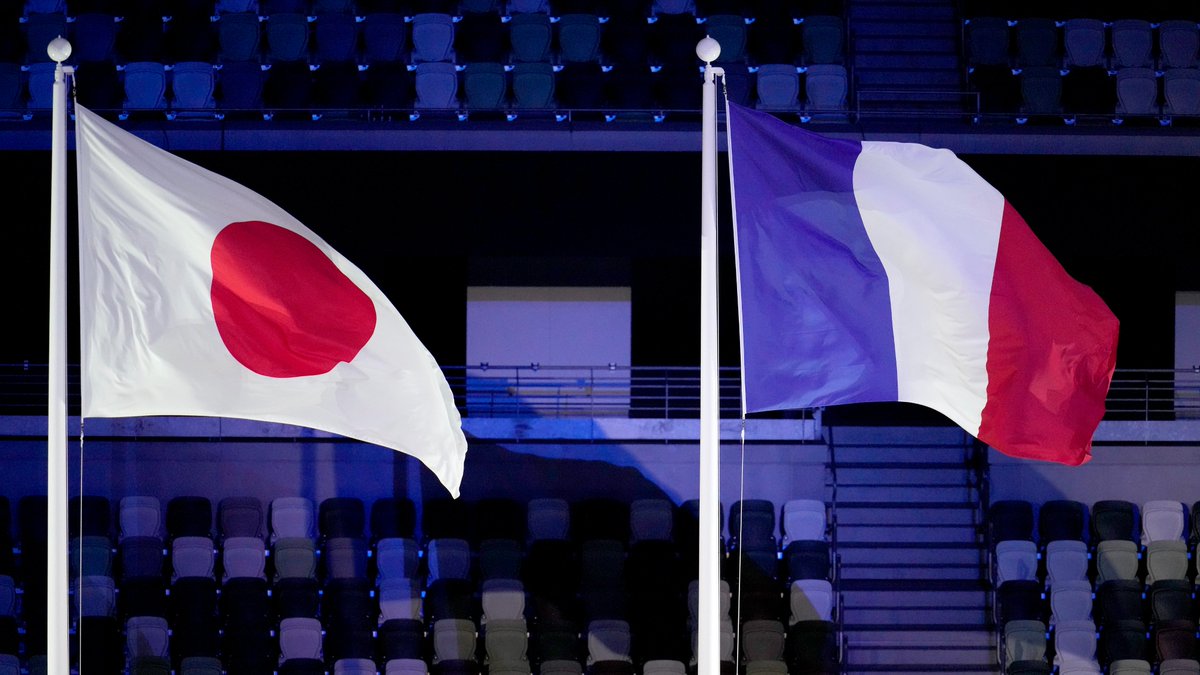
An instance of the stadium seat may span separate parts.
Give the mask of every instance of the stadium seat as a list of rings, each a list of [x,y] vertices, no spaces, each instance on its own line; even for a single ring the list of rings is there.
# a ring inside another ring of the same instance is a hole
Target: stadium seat
[[[1152,52],[1154,43],[1153,29],[1149,21],[1138,19],[1121,19],[1113,22],[1111,26],[1112,64],[1115,69],[1134,67],[1154,67],[1154,61]]]
[[[1186,514],[1184,505],[1179,502],[1164,500],[1153,500],[1144,503],[1141,510],[1142,518],[1142,531],[1141,542],[1144,547],[1153,542],[1168,540],[1185,540]]]
[[[314,525],[314,509],[312,501],[303,497],[277,497],[270,502],[269,519],[271,542],[275,543],[280,539],[315,539]]]
[[[825,540],[827,536],[827,520],[825,503],[819,500],[807,499],[793,499],[785,502],[783,506],[780,523],[781,533],[781,542],[784,547],[790,542],[796,540]]]

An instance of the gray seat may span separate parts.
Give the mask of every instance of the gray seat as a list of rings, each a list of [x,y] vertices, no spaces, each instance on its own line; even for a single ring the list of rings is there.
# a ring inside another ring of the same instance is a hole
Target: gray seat
[[[236,536],[225,539],[222,550],[223,582],[233,578],[245,577],[265,579],[265,545],[264,540],[256,536]]]
[[[433,635],[432,640],[435,664],[444,661],[476,661],[477,634],[474,623],[470,620],[449,618],[435,621],[433,627]]]
[[[428,667],[424,660],[415,658],[399,658],[397,659],[389,659],[385,666],[385,675],[427,675],[428,671]]]
[[[821,579],[802,579],[791,582],[789,593],[790,612],[789,625],[802,621],[832,621],[836,600],[832,585],[829,581]]]
[[[314,525],[315,521],[314,507],[312,501],[303,497],[280,497],[271,501],[269,519],[272,542],[285,538],[304,538],[313,539],[315,535]]]
[[[762,660],[757,660],[746,663],[745,670],[746,675],[787,675],[788,671],[787,665],[785,661]]]
[[[78,597],[76,602],[72,603],[72,609],[78,612],[81,617],[99,616],[104,617],[113,617],[116,613],[116,586],[114,581],[111,577],[99,575],[83,576],[74,583]]]
[[[377,581],[381,583],[389,579],[413,579],[417,574],[419,559],[419,549],[415,540],[408,538],[393,537],[379,540],[376,544],[375,554],[377,570]]]
[[[1045,661],[1047,648],[1046,627],[1041,621],[1033,620],[1017,620],[1007,622],[1003,627],[1002,639],[1003,643],[1002,654],[1004,659],[1004,663],[1009,664],[1021,661]]]
[[[566,500],[554,498],[537,498],[529,501],[527,507],[527,529],[531,541],[548,540],[566,540],[569,534],[570,516],[569,504]]]
[[[798,540],[825,540],[827,527],[826,505],[823,501],[814,499],[793,499],[785,502],[782,510],[781,525],[782,545],[784,546],[791,541]]]
[[[368,554],[366,541],[360,538],[344,537],[339,537],[326,540],[322,557],[324,561],[326,576],[330,579],[367,579]]]
[[[376,675],[377,669],[374,661],[367,658],[341,658],[334,662],[333,675]]]
[[[322,639],[322,627],[320,621],[314,618],[306,617],[289,617],[281,620],[279,626],[279,651],[281,664],[291,659],[314,659],[319,660],[323,658]]]
[[[472,556],[469,543],[465,539],[443,538],[431,540],[428,545],[427,557],[428,571],[426,583],[430,585],[439,580],[448,579],[466,580],[470,578]]]
[[[276,581],[286,578],[299,578],[316,579],[317,559],[314,542],[310,539],[304,538],[282,538],[275,541],[272,554],[275,570],[274,577]]]
[[[1144,503],[1141,510],[1142,516],[1142,533],[1141,542],[1144,547],[1153,542],[1163,540],[1183,540],[1186,517],[1184,505],[1180,502],[1165,500],[1152,500]]]
[[[783,659],[785,648],[785,629],[783,623],[773,620],[758,619],[743,622],[741,632],[741,644],[747,662],[763,660],[770,661],[778,661]]]
[[[834,64],[810,66],[805,75],[805,88],[806,96],[805,111],[815,119],[844,119],[845,115],[839,111],[846,111],[849,85],[847,72],[845,66]]]
[[[197,577],[214,578],[214,570],[216,554],[212,540],[207,537],[194,536],[176,537],[172,542],[172,550],[171,554],[173,571],[173,581],[185,577]]]
[[[163,617],[151,616],[135,616],[126,620],[126,652],[131,659],[142,657],[169,658],[169,632],[167,620]]]
[[[224,498],[218,502],[217,516],[218,530],[221,537],[226,539],[234,537],[252,537],[263,538],[263,508],[261,500],[255,497],[245,496],[233,496]]]
[[[1046,546],[1045,555],[1045,562],[1047,573],[1046,584],[1051,588],[1056,584],[1064,581],[1081,580],[1087,580],[1087,574],[1089,562],[1089,555],[1086,544],[1082,541],[1066,540],[1050,541]]]
[[[1109,675],[1148,675],[1153,672],[1150,663],[1144,660],[1138,659],[1121,659],[1113,661],[1109,665]]]
[[[1102,20],[1089,18],[1068,19],[1063,27],[1064,57],[1064,68],[1078,68],[1105,67],[1107,63],[1105,52],[1107,43],[1106,30]]]
[[[412,579],[393,577],[385,580],[380,584],[379,590],[380,624],[392,619],[411,620],[423,620],[423,599],[420,591],[415,585]]]
[[[515,579],[490,579],[484,581],[481,586],[482,623],[489,623],[494,620],[509,619],[518,619],[525,616],[525,591],[522,581]]]
[[[162,516],[161,503],[158,498],[150,496],[128,496],[121,499],[119,503],[119,517],[120,537],[162,537]]]
[[[1156,581],[1168,579],[1186,579],[1188,567],[1188,553],[1186,544],[1182,541],[1176,540],[1160,540],[1151,542],[1146,548],[1145,558],[1147,573],[1145,581],[1147,585],[1153,585]]]
[[[1171,659],[1162,661],[1159,665],[1158,675],[1193,675],[1200,674],[1200,662],[1190,659]]]
[[[634,500],[630,505],[630,521],[631,543],[642,541],[670,541],[673,529],[674,507],[672,503],[666,499],[651,498]]]
[[[993,583],[997,586],[1005,581],[1018,580],[1033,580],[1037,578],[1038,568],[1038,555],[1037,546],[1033,541],[1023,540],[1006,540],[995,543]]]
[[[1096,563],[1097,573],[1095,583],[1097,587],[1107,581],[1119,579],[1134,580],[1138,579],[1139,563],[1139,553],[1137,545],[1133,541],[1119,540],[1105,540],[1096,545]]]
[[[489,664],[507,664],[509,669],[516,665],[518,670],[523,669],[528,672],[528,628],[525,619],[490,619],[483,629],[484,646]]]
[[[182,658],[180,666],[179,675],[222,675],[224,671],[220,660],[214,657],[198,656],[190,656]]]
[[[605,661],[616,661],[631,662],[631,635],[629,623],[623,620],[607,619],[589,621],[587,626],[586,641],[588,652],[588,664]]]
[[[1065,621],[1055,627],[1054,636],[1054,665],[1058,668],[1060,673],[1069,668],[1098,666],[1096,657],[1097,651],[1096,625],[1090,620]]]
[[[1083,620],[1090,620],[1092,616],[1093,594],[1090,582],[1085,579],[1060,581],[1052,586],[1049,593],[1051,612],[1050,623],[1056,625],[1070,621]]]

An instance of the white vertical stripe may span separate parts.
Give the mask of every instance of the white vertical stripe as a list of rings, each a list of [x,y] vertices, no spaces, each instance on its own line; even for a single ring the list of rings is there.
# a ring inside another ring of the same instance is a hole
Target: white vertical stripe
[[[895,340],[899,399],[937,409],[970,433],[978,432],[987,389],[988,308],[1005,198],[951,152],[908,143],[865,142],[853,174],[854,191],[867,233],[888,275]]]

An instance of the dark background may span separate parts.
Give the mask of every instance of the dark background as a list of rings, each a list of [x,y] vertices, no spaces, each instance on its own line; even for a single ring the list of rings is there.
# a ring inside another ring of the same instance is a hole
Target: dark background
[[[470,285],[623,285],[632,287],[633,366],[698,364],[700,160],[699,153],[643,152],[224,152],[178,153],[259,192],[296,216],[377,281],[443,366],[465,362],[466,288]],[[1175,291],[1200,289],[1195,193],[1200,184],[1200,158],[978,155],[962,157],[1006,196],[1072,276],[1093,287],[1122,321],[1119,368],[1173,368]],[[7,317],[0,338],[0,363],[46,363],[47,335],[49,152],[5,152],[5,263],[1,269]],[[721,156],[722,364],[736,367],[738,338],[726,166]],[[72,203],[72,313],[74,321],[74,208]],[[78,360],[77,334],[73,328],[69,359]]]

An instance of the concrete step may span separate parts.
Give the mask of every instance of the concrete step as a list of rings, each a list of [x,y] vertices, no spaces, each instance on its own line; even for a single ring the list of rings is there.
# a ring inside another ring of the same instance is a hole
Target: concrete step
[[[957,32],[949,35],[919,36],[885,34],[881,36],[865,36],[857,34],[853,44],[856,54],[876,52],[892,53],[898,55],[914,53],[938,53],[958,56],[959,52],[959,40]]]
[[[919,495],[920,501],[936,501],[950,503],[967,503],[978,499],[976,489],[966,485],[922,484],[914,483],[905,485],[883,484],[867,484],[849,485],[839,484],[837,488],[837,498],[839,502],[846,500],[858,502],[874,502],[891,503]]]
[[[918,451],[924,448],[943,446],[963,448],[970,444],[969,437],[959,427],[945,426],[839,426],[829,429],[838,452],[845,448],[854,446],[880,448],[887,447],[899,452],[910,451]],[[886,438],[886,443],[881,443],[879,438]]]
[[[854,64],[858,71],[877,68],[923,70],[946,69],[958,71],[962,62],[956,53],[920,52],[914,52],[899,54],[894,52],[880,51],[865,51],[859,48],[854,55]]]
[[[960,446],[950,445],[926,445],[887,447],[844,445],[839,444],[834,447],[834,455],[837,463],[879,463],[892,465],[906,463],[937,463],[961,465],[967,461],[968,449]]]
[[[995,648],[981,648],[951,647],[938,649],[923,645],[911,646],[857,646],[848,641],[848,655],[847,659],[850,668],[865,664],[874,664],[892,666],[908,664],[915,665],[960,665],[986,666],[995,662]]]
[[[850,27],[856,40],[860,37],[905,36],[933,36],[950,37],[962,35],[962,24],[959,19],[954,18],[928,19],[907,17],[885,18],[863,17],[850,17]]]
[[[927,465],[923,464],[909,463],[897,466],[862,464],[844,464],[839,462],[836,469],[836,478],[839,488],[856,485],[931,485],[944,486],[965,485],[973,475],[966,467],[957,467],[940,464]]]
[[[977,528],[972,525],[929,523],[907,524],[849,525],[839,522],[837,536],[839,547],[849,543],[887,543],[904,542],[974,544],[978,542]]]
[[[843,605],[846,612],[885,608],[904,608],[908,609],[925,608],[965,609],[980,608],[986,604],[988,591],[981,586],[975,589],[961,589],[932,592],[925,590],[899,588],[883,591],[877,589],[871,590],[843,589]]]
[[[949,525],[975,525],[977,520],[976,506],[970,504],[949,503],[933,506],[927,506],[909,503],[894,503],[866,504],[862,506],[853,506],[839,502],[836,507],[838,527],[873,525],[920,525],[934,523]]]
[[[849,11],[849,16],[852,26],[855,21],[868,19],[883,20],[896,20],[917,22],[922,20],[935,21],[957,21],[958,17],[954,6],[943,3],[899,3],[871,4],[853,3]]]
[[[882,673],[891,673],[909,675],[945,675],[949,673],[1000,673],[1000,668],[997,664],[985,665],[943,665],[909,664],[902,663],[877,665],[866,664],[846,665],[841,670],[842,675],[876,675]]]
[[[934,563],[930,564],[881,564],[869,564],[843,565],[840,569],[840,578],[845,580],[854,579],[883,579],[921,581],[942,579],[965,580],[979,580],[985,572],[984,565],[971,563],[957,564]]]
[[[872,68],[870,69],[856,69],[855,74],[857,86],[881,89],[892,89],[915,85],[931,88],[943,88],[950,91],[957,91],[961,89],[962,74],[956,69],[936,70],[918,70],[903,68]]]
[[[860,646],[924,646],[937,647],[948,646],[978,648],[995,648],[995,637],[992,631],[973,624],[938,624],[899,626],[888,624],[856,624],[843,624],[843,634],[852,644]]]
[[[892,543],[884,547],[875,543],[847,542],[843,543],[839,542],[838,553],[844,567],[859,564],[981,564],[984,557],[983,553],[974,546],[938,544],[933,546],[926,542]]]
[[[897,625],[916,623],[959,623],[984,626],[988,619],[988,613],[983,607],[966,607],[926,608],[919,610],[903,607],[875,607],[851,611],[847,609],[843,610],[843,619],[858,622]]]

